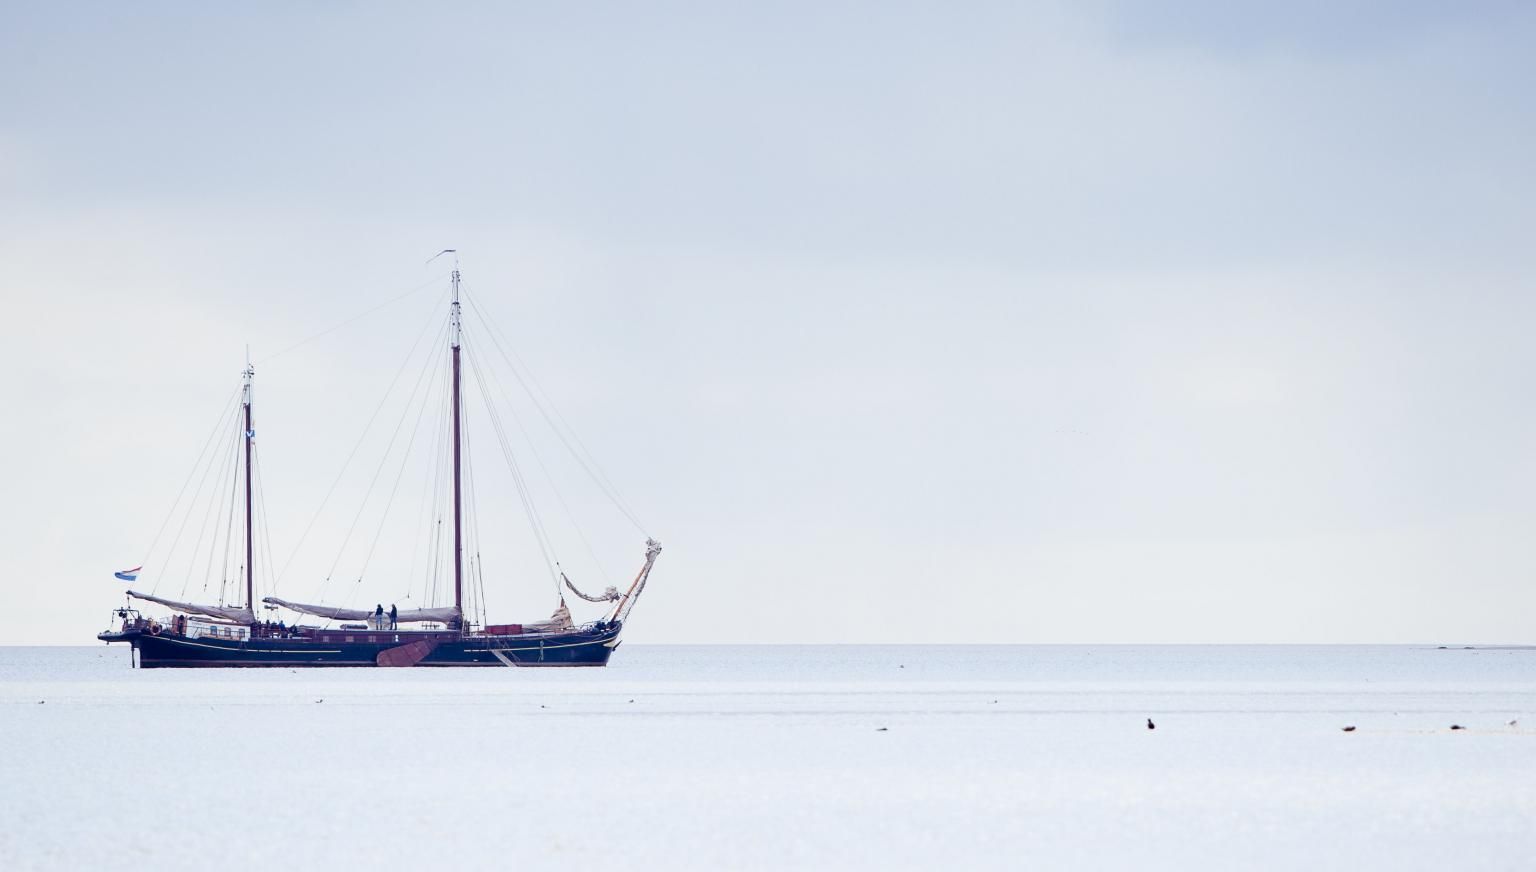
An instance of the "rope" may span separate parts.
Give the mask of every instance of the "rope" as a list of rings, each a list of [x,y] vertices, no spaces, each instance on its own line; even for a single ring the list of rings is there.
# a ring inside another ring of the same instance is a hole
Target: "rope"
[[[560,584],[553,568],[559,560],[552,556],[553,549],[533,501],[525,479],[517,463],[504,427],[486,391],[482,390],[481,395],[489,414],[497,438],[512,475],[537,545],[551,574],[551,579],[558,592]],[[480,378],[477,357],[469,353],[468,358],[476,377]]]
[[[431,384],[443,359],[439,355],[430,367],[430,373],[427,378],[428,392],[424,397],[409,439],[404,449],[400,468],[380,519],[379,525],[359,572],[359,576],[363,575],[369,565],[377,547],[395,497],[402,481],[418,434],[427,409],[430,405]]]
[[[483,579],[483,559],[480,551],[481,537],[479,523],[478,494],[474,472],[472,441],[465,438],[464,446],[465,479],[467,483],[468,503],[465,509],[466,531],[466,551],[473,553],[474,558],[471,564],[470,592],[473,596],[474,612],[478,614],[481,627],[486,624],[486,607]],[[468,419],[468,410],[464,409],[464,422],[467,433]],[[471,609],[465,609],[460,620],[466,620]]]
[[[362,502],[345,536],[322,585],[320,602],[323,603],[325,589],[334,574],[359,523],[405,421],[408,417],[417,394],[425,380],[427,373],[433,369],[433,359],[429,357],[410,394],[407,399],[400,419],[397,423],[363,498]],[[444,321],[441,333],[446,331],[448,322]],[[357,584],[362,580],[359,575]]]
[[[498,328],[487,312],[478,305],[466,289],[463,294],[464,300],[476,313],[488,329],[487,333],[494,347],[507,363],[513,374],[530,398],[536,408],[578,463],[604,494],[638,531],[647,536],[645,528],[632,511],[575,432],[559,413],[541,387],[536,394],[530,383],[536,383],[530,370],[513,362],[516,353],[509,353],[497,338]],[[555,420],[557,416],[570,432],[569,440]],[[540,401],[539,394],[544,394],[545,403]],[[528,374],[525,381],[522,372],[526,370]],[[547,402],[549,409],[544,408]]]
[[[437,415],[431,457],[433,461],[413,529],[415,533],[412,552],[408,570],[405,576],[405,589],[402,600],[411,601],[413,592],[412,586],[417,578],[416,573],[424,539],[428,541],[428,561],[432,554],[430,542],[436,523],[428,524],[426,519],[436,505],[437,477],[441,474],[444,433],[448,425],[446,415]],[[422,605],[427,605],[431,603],[426,590],[427,576],[423,575]]]
[[[226,522],[224,532],[225,549],[221,560],[221,579],[219,605],[223,605],[228,576],[229,557],[234,528],[233,519],[238,498],[239,479],[238,470],[231,476],[230,495],[227,503]],[[214,537],[210,545],[210,550],[203,588],[205,593],[212,574],[212,563],[219,539],[219,530],[215,528]],[[235,449],[238,455],[239,443],[237,438]]]
[[[202,493],[214,469],[214,465],[210,463],[192,496],[188,502],[187,513],[178,529],[177,534],[168,550],[168,560],[170,554],[174,553],[177,547]],[[180,598],[184,599],[187,586],[190,582],[192,570],[196,563],[196,553],[201,548],[195,547],[189,558],[188,570],[185,576]],[[225,455],[226,465],[221,465],[219,475],[223,477],[228,461],[233,459],[238,450],[238,437],[230,445],[236,450]],[[199,533],[199,546],[202,538]]]
[[[155,549],[180,504],[186,489],[203,465],[204,458],[215,443],[217,436],[226,426],[225,419],[230,416],[231,410],[240,394],[240,390],[236,389],[230,396],[198,455],[188,474],[161,523],[140,565],[149,566]],[[162,574],[157,575],[150,589],[151,595],[156,592]]]
[[[507,411],[517,427],[556,498],[572,528],[590,556],[600,575],[606,580],[610,579],[610,574],[600,559],[559,488],[555,485],[555,479],[537,448],[531,435],[523,423],[503,384],[496,377],[495,370],[487,366],[486,371],[491,377],[485,382],[495,388],[506,405]],[[555,581],[556,595],[562,595],[559,582]],[[557,559],[555,566],[560,567]]]
[[[273,583],[274,593],[279,587],[294,559],[302,548],[317,521],[326,507],[371,429],[374,422],[382,411],[395,386],[409,365],[416,351],[435,319],[428,318],[424,324],[415,341],[391,380],[379,402],[367,422],[319,506],[313,514]],[[447,295],[446,290],[437,302]]]
[[[601,596],[592,596],[584,593],[578,589],[562,571],[560,575],[566,586],[576,595],[582,599],[594,603],[613,602],[619,600],[621,595],[615,586],[608,586]]]
[[[263,364],[355,322],[419,292],[424,289],[440,282],[445,278],[447,274],[441,274],[428,281],[361,313],[285,348],[256,362],[255,366]]]
[[[234,522],[235,510],[238,500],[236,494],[238,487],[238,476],[233,476],[231,484],[231,490],[224,532],[224,551],[220,561],[221,587],[221,597],[224,584],[230,574],[230,567],[231,551],[234,540]],[[210,548],[210,568],[213,549]],[[211,575],[211,567],[208,574]]]
[[[261,466],[259,458],[259,446],[253,445],[253,457],[256,485],[256,507],[262,533],[262,544],[265,552],[263,565],[266,569],[265,575],[269,582],[273,579],[272,568],[275,564],[271,548],[272,539],[269,526],[269,516],[265,500],[265,487],[261,475]],[[260,584],[262,576],[257,576],[253,581],[253,599],[260,600],[265,590],[275,595],[270,585],[264,588]],[[257,605],[253,602],[246,604],[255,612]]]

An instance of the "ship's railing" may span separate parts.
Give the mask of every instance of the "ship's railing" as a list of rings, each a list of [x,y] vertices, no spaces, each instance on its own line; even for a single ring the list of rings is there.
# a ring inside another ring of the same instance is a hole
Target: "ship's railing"
[[[533,640],[555,636],[562,636],[574,633],[596,633],[613,627],[615,622],[598,620],[556,630],[530,631],[511,633],[488,632],[474,627],[467,635],[476,637],[507,638],[513,638],[523,640]]]
[[[189,639],[206,639],[224,641],[246,641],[250,636],[249,627],[190,619],[186,623],[185,633]]]
[[[112,611],[112,621],[108,628],[115,632],[139,631],[151,635],[167,634],[184,636],[193,639],[212,639],[228,641],[244,641],[250,637],[250,629],[244,626],[202,620],[183,615],[173,615],[169,620],[163,621],[153,617],[145,616],[133,609],[119,608]]]
[[[126,632],[130,630],[148,630],[153,621],[143,616],[136,610],[128,608],[117,608],[112,611],[108,627],[109,631],[118,632]]]

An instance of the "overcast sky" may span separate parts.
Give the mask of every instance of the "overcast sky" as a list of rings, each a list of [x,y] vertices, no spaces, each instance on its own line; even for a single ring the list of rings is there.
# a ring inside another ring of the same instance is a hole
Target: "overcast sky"
[[[440,248],[459,248],[466,280],[666,551],[626,636],[633,642],[1536,642],[1536,417],[1531,400],[1536,320],[1536,14],[1527,4],[1377,2],[617,4],[142,3],[9,3],[0,14],[0,460],[1,642],[91,642],[126,587],[110,574],[141,561],[251,351],[258,365],[258,431],[273,553],[293,560],[278,594],[308,599],[335,563],[356,574],[342,541],[379,455],[358,461],[297,553],[293,550],[442,290]],[[474,432],[491,620],[535,619],[555,604],[487,432]],[[637,569],[645,540],[548,444],[539,449],[598,555],[551,528],[572,571],[595,588]],[[356,593],[368,605],[404,590],[418,500],[405,499]],[[429,288],[288,352],[291,345],[433,280]]]

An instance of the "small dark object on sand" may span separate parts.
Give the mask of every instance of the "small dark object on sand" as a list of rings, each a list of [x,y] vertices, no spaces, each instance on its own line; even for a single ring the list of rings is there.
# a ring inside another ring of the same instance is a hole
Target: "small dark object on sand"
[[[1147,720],[1147,730],[1153,730],[1156,728],[1154,723],[1149,717]]]
[[[881,727],[876,729],[877,732],[881,732],[888,731],[888,727]]]
[[[628,703],[634,703],[635,701],[634,699],[630,699],[629,701],[628,699]]]
[[[1519,719],[1513,719],[1509,721],[1508,720],[1507,725],[1512,727],[1517,725]]]
[[[1342,728],[1342,731],[1347,732],[1352,732],[1356,730],[1356,727],[1353,725],[1347,725]]]
[[[324,702],[324,699],[322,698],[323,699],[319,699],[315,700],[316,704],[320,704]]]
[[[38,704],[45,704],[46,702],[46,700],[40,700],[39,699]]]
[[[1450,726],[1450,730],[1464,730],[1467,728],[1462,725],[1454,724]]]

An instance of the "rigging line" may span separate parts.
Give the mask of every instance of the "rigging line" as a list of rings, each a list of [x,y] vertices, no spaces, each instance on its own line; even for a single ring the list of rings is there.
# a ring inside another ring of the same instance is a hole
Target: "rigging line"
[[[435,474],[434,504],[436,508],[432,547],[432,568],[430,602],[435,605],[439,603],[440,587],[446,580],[448,562],[445,558],[447,545],[446,521],[451,489],[451,450],[448,433],[445,428],[443,440],[439,448],[438,467]],[[441,402],[440,419],[446,422],[452,413],[451,391],[445,391]]]
[[[221,568],[220,603],[223,603],[224,588],[228,575],[227,568],[230,544],[229,540],[232,536],[234,508],[239,479],[237,475],[231,477],[231,485],[227,516],[225,546],[224,553],[221,562]],[[210,550],[205,574],[204,591],[212,574],[212,565],[218,542],[218,531],[216,527],[213,541],[210,544]]]
[[[555,477],[539,451],[530,432],[523,422],[506,388],[496,377],[494,369],[487,367],[491,379],[506,405],[507,411],[523,437],[563,511],[570,525],[585,549],[605,584],[613,584],[612,576],[595,549],[555,481]],[[557,579],[557,591],[563,600],[563,594]],[[558,559],[555,567],[561,568]]]
[[[496,337],[499,329],[487,312],[475,303],[472,295],[465,291],[463,297],[488,329],[487,333],[493,345],[507,363],[513,374],[540,413],[567,449],[608,498],[642,534],[648,534],[617,488],[603,471],[590,451],[562,415],[542,387],[538,387],[530,369],[524,364],[514,363],[515,351],[509,352]],[[570,440],[555,419],[559,419],[569,433]],[[544,402],[540,401],[539,394],[544,395]],[[527,371],[527,379],[522,375]]]
[[[260,560],[252,559],[259,566],[266,566],[267,555],[265,547],[269,540],[265,526],[262,484],[260,478],[260,468],[256,452],[256,447],[253,441],[251,459],[252,481],[252,513],[251,534],[254,540],[258,540],[260,544],[253,543],[253,553],[260,556]],[[260,583],[259,577],[252,571],[251,584],[252,601],[246,604],[251,608],[254,616],[258,607]],[[244,600],[244,591],[236,578],[235,594]]]
[[[430,400],[431,385],[442,363],[442,356],[437,356],[427,377],[428,391],[424,397],[414,425],[402,454],[401,465],[380,518],[379,525],[359,572],[360,578],[365,574],[378,544],[395,498],[409,463],[414,445],[427,409],[431,405]]]
[[[447,465],[447,421],[451,404],[448,391],[444,391],[444,397],[439,401],[438,432],[432,472],[431,487],[428,497],[430,508],[431,522],[427,529],[427,552],[425,570],[422,580],[422,602],[436,606],[437,587],[441,566],[441,556],[443,521],[443,507],[446,502],[443,483]]]
[[[465,505],[464,510],[464,529],[463,548],[468,557],[468,583],[466,587],[463,613],[461,617],[471,623],[480,608],[479,593],[476,589],[474,556],[478,553],[478,532],[476,524],[476,494],[471,445],[473,441],[465,440],[463,447],[463,472]],[[468,430],[468,409],[463,414],[464,428]]]
[[[430,530],[425,521],[434,503],[437,463],[447,423],[444,416],[435,416],[436,424],[431,445],[433,446],[430,456],[433,462],[429,464],[425,485],[422,491],[422,498],[414,526],[415,533],[411,558],[408,571],[405,577],[405,599],[412,599],[412,586],[416,580],[416,571],[421,551],[423,539],[430,539]],[[423,406],[431,405],[431,400],[429,396]]]
[[[429,357],[410,393],[406,398],[401,417],[393,431],[379,463],[364,494],[362,502],[326,576],[327,584],[344,556],[347,547],[367,506],[370,498],[403,426],[409,415],[411,408],[428,372],[433,369],[434,359]],[[445,335],[449,325],[445,318],[440,334]],[[322,584],[322,593],[326,587]]]
[[[221,464],[218,474],[213,481],[218,481],[228,476],[229,486],[227,503],[220,503],[218,490],[210,493],[210,510],[214,511],[216,517],[225,515],[224,507],[228,507],[228,520],[225,528],[231,528],[239,480],[238,471]],[[213,539],[210,543],[209,559],[205,571],[202,591],[206,594],[212,575],[211,567],[218,543],[218,527],[215,526]],[[221,604],[227,574],[226,569],[228,549],[226,545],[225,559],[221,560],[219,601]],[[233,461],[238,453],[238,435],[231,446],[236,454],[226,456],[226,461]],[[199,547],[194,547],[191,559],[194,565]],[[184,581],[181,598],[185,600],[185,593],[188,581]],[[192,568],[189,564],[189,579]]]
[[[519,416],[507,390],[496,376],[494,369],[487,366],[486,371],[489,375],[488,383],[495,388],[506,405],[506,410],[522,435],[572,528],[592,559],[605,584],[612,584],[610,576],[585,533],[555,482],[555,478],[539,452],[530,433]]]
[[[488,611],[485,601],[483,569],[483,560],[478,549],[475,554],[476,570],[476,577],[478,582],[479,592],[479,615],[482,628],[487,625],[488,621],[487,615]]]
[[[436,319],[427,318],[414,343],[394,375],[339,471],[282,567],[273,583],[274,591],[279,587],[293,561],[306,541],[315,524],[323,512],[371,429],[374,422],[382,411],[401,375],[405,372],[422,340]],[[438,305],[448,295],[446,290],[434,305]]]
[[[265,577],[270,581],[272,577],[271,567],[275,565],[272,552],[268,510],[265,500],[265,487],[261,475],[262,469],[259,457],[259,445],[253,445],[253,458],[256,483],[256,507],[261,526],[264,555]],[[262,592],[270,590],[270,586],[262,589],[260,583],[261,577],[253,578],[252,599],[259,599]],[[254,610],[257,606],[253,602],[247,604]],[[268,595],[276,595],[274,590]]]
[[[174,553],[197,506],[203,490],[215,467],[211,461],[188,502],[187,511],[168,551],[168,555]],[[179,599],[185,599],[186,591],[192,572],[197,560],[196,553],[196,547],[189,557],[189,564]],[[218,466],[220,479],[225,475],[225,463]],[[225,460],[233,459],[233,453],[226,449]],[[234,448],[239,447],[237,438],[229,444]],[[215,500],[217,491],[210,491],[210,500]]]
[[[234,402],[241,395],[238,387],[229,397],[214,427],[205,442],[153,539],[140,566],[148,566],[158,544],[171,519],[175,514],[187,487],[202,467],[211,447],[216,443],[218,434],[225,429],[226,419],[230,417],[233,409],[237,407]],[[157,589],[160,578],[165,573],[158,573],[151,587],[151,594]]]
[[[559,560],[551,556],[553,549],[532,498],[531,492],[516,460],[504,427],[489,400],[489,394],[482,389],[481,395],[486,404],[491,422],[514,480],[518,493],[546,566],[550,573],[552,582],[558,586],[559,582],[553,567]],[[480,380],[477,355],[471,354],[467,356],[478,380]]]
[[[267,559],[264,547],[268,540],[264,526],[265,521],[262,503],[263,495],[260,477],[260,469],[256,454],[256,447],[253,441],[251,459],[252,485],[252,516],[250,528],[253,541],[253,562],[258,566],[264,566]],[[258,591],[260,587],[259,578],[254,571],[248,569],[251,575],[251,602],[246,604],[255,616],[259,600]],[[244,589],[238,576],[234,581],[234,589],[230,596],[244,600]]]
[[[224,553],[221,559],[221,579],[227,579],[230,574],[231,547],[233,547],[235,506],[237,502],[236,492],[238,488],[238,477],[235,477],[231,484],[231,490],[224,534]],[[223,586],[221,582],[221,591]]]
[[[230,482],[229,497],[232,505],[238,498],[240,475],[239,457],[240,453],[241,437],[237,432],[231,444],[231,452],[228,457],[228,463],[220,469],[219,478],[227,476]],[[223,513],[217,491],[210,490],[209,509],[209,518],[214,518]],[[218,600],[219,605],[224,605],[228,578],[221,572]],[[194,547],[192,553],[194,561],[199,550],[203,533],[200,527],[198,542]],[[202,590],[206,594],[210,580],[211,571],[204,579]],[[210,559],[215,546],[216,542],[210,542]],[[189,565],[189,579],[192,572]]]
[[[486,309],[479,307],[466,283],[464,298],[487,328],[493,344],[506,360],[514,375],[551,427],[564,442],[567,433],[592,467],[588,472],[599,486],[641,532],[646,531],[634,516],[633,510],[576,431],[565,418],[553,400],[538,381],[531,368],[516,354],[515,344]],[[568,443],[566,448],[576,455],[575,449]],[[497,338],[498,333],[505,342],[504,348]],[[579,462],[583,461],[583,456],[576,456]],[[549,420],[551,412],[556,420]],[[527,381],[522,380],[525,372]]]
[[[344,321],[289,346],[282,350],[257,361],[252,365],[261,365],[351,324],[442,281],[448,274],[441,274],[432,279]]]
[[[482,628],[486,624],[487,607],[483,576],[483,558],[480,551],[482,540],[479,522],[480,518],[478,507],[478,492],[474,473],[472,441],[465,440],[465,459],[469,469],[469,487],[470,509],[469,518],[471,534],[473,538],[474,567],[471,579],[471,589],[476,595],[476,606]]]
[[[541,548],[553,553],[553,547],[550,541],[525,476],[516,460],[499,413],[491,404],[489,392],[482,389],[481,396],[486,405],[489,417],[511,471],[520,496],[523,502],[536,538],[539,542]],[[486,382],[482,376],[477,355],[472,352],[467,356],[478,382],[483,386]],[[546,563],[558,562],[557,555],[552,561],[549,553],[545,553]]]
[[[464,550],[472,555],[478,555],[479,541],[476,480],[473,462],[473,441],[466,438],[463,442],[463,478],[465,485],[466,506],[464,508]],[[480,601],[475,585],[475,569],[473,559],[470,566],[468,593],[471,606],[462,617],[467,617],[474,614],[477,608],[483,611],[483,605]],[[466,437],[469,430],[469,411],[467,404],[462,413],[462,424]]]

